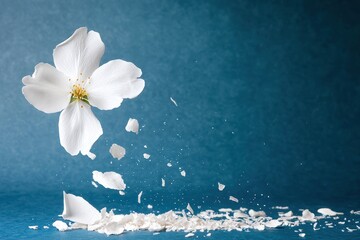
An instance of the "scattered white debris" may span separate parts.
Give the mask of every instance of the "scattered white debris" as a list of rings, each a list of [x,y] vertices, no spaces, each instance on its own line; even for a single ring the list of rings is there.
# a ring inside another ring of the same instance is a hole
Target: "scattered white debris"
[[[194,212],[192,208],[188,202],[186,209],[193,215],[194,215]]]
[[[360,210],[356,211],[355,210],[351,210],[350,213],[351,214],[360,215]]]
[[[43,226],[44,229],[49,229],[49,227],[47,226]]]
[[[276,228],[282,226],[283,223],[281,221],[277,220],[270,220],[269,222],[265,223],[265,226],[268,228]]]
[[[237,203],[240,201],[238,199],[232,196],[231,197],[230,195],[229,200]]]
[[[289,208],[288,206],[275,206],[271,208],[273,209],[286,210],[290,209]]]
[[[101,216],[98,210],[94,208],[91,204],[81,197],[76,196],[72,194],[68,194],[65,192],[63,192],[64,209],[62,215],[63,219],[73,221],[78,223],[87,224],[92,224],[99,220]]]
[[[146,153],[144,153],[143,156],[145,159],[149,159],[151,155]]]
[[[165,181],[162,177],[161,179],[161,186],[164,187],[165,187]]]
[[[93,181],[91,182],[94,187],[97,188],[98,188],[98,185]]]
[[[34,230],[38,230],[38,225],[34,225],[32,226],[28,226],[28,228]]]
[[[331,209],[327,208],[321,208],[317,210],[317,212],[325,216],[330,216],[332,217],[338,215],[343,215],[343,213],[339,212],[332,211]]]
[[[143,192],[142,190],[138,195],[138,203],[140,204],[141,203],[141,199]]]
[[[314,214],[307,209],[305,209],[302,213],[302,218],[299,220],[304,221],[308,221],[315,222],[317,221]]]
[[[126,131],[129,132],[134,132],[134,133],[138,134],[139,128],[139,124],[137,119],[135,119],[129,118],[128,122],[125,128]]]
[[[115,172],[105,172],[103,173],[98,171],[94,171],[92,172],[93,176],[93,180],[105,187],[105,188],[117,190],[125,190],[126,186],[126,185],[123,180],[121,175]]]
[[[187,238],[195,236],[194,233],[189,233],[184,236]]]
[[[112,144],[112,146],[111,146],[109,151],[113,158],[117,158],[115,159],[119,160],[125,156],[126,152],[125,148],[124,148],[121,146],[116,144]]]
[[[279,213],[279,216],[282,217],[292,217],[293,216],[293,212],[291,211],[289,211],[285,213]]]
[[[187,171],[183,170],[182,169],[181,174],[184,178],[186,176],[186,172]]]
[[[125,195],[125,192],[120,190],[119,193],[122,197],[123,196]]]
[[[266,213],[263,211],[255,211],[252,209],[250,209],[249,212],[248,212],[251,217],[256,217],[254,218],[259,217],[266,217]]]
[[[219,191],[223,191],[225,187],[225,185],[220,183],[219,181],[218,183],[218,189]]]
[[[171,97],[170,98],[170,99],[174,104],[176,107],[178,106],[176,101]]]
[[[300,233],[299,236],[303,238],[307,235],[304,233]]]
[[[95,160],[96,156],[94,153],[90,152],[88,152],[87,155],[91,160]]]
[[[149,204],[150,205],[147,205],[148,210],[149,209],[153,209],[153,206]]]
[[[358,229],[352,229],[348,227],[346,227],[347,231],[349,232],[353,232],[357,230]]]
[[[56,228],[60,231],[65,231],[69,229],[68,225],[64,222],[59,220],[57,220],[51,225]]]
[[[168,167],[172,167],[172,165],[170,162],[168,163],[167,164]]]

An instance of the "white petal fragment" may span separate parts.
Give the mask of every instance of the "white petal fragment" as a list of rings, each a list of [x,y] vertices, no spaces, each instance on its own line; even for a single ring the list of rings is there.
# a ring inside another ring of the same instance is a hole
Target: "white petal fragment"
[[[93,181],[91,182],[94,187],[97,188],[98,188],[98,185]]]
[[[176,107],[178,106],[176,101],[171,97],[170,98],[170,99]]]
[[[186,209],[193,215],[194,215],[194,212],[192,208],[188,202]]]
[[[125,148],[124,148],[121,146],[116,144],[112,144],[112,146],[111,146],[109,151],[113,158],[117,158],[115,159],[119,160],[125,156],[126,152]]]
[[[183,170],[179,173],[181,173],[181,176],[185,177],[186,176],[186,172],[187,171]]]
[[[299,236],[303,238],[307,235],[304,233],[300,233]]]
[[[162,177],[161,179],[161,186],[164,187],[165,187],[165,181]]]
[[[94,153],[90,152],[88,152],[87,155],[91,160],[95,160],[96,156]]]
[[[99,67],[92,75],[90,79],[90,83],[87,88],[87,91],[89,95],[89,101],[91,105],[103,110],[110,110],[119,107],[123,100],[129,98],[134,98],[140,94],[144,90],[145,83],[143,79],[139,79],[142,73],[141,70],[132,63],[121,60],[113,60]]]
[[[150,154],[144,153],[143,155],[144,159],[149,159],[151,155]]]
[[[71,95],[71,85],[65,75],[52,66],[44,63],[40,63],[35,67],[35,71],[32,76],[25,76],[22,81],[25,86],[22,88],[22,92],[29,103],[33,105],[37,109],[46,113],[51,113],[58,112],[64,109],[69,104]]]
[[[120,190],[119,193],[122,197],[123,196],[125,195],[125,192]]]
[[[342,215],[344,214],[340,212],[336,212],[328,208],[321,208],[317,210],[317,212],[325,216],[330,216],[332,217],[338,215]]]
[[[126,185],[123,180],[121,175],[115,172],[105,172],[103,173],[98,171],[94,171],[92,172],[93,176],[93,180],[97,182],[103,186],[104,187],[109,189],[120,190],[125,190],[126,186]]]
[[[315,214],[314,214],[307,209],[305,209],[302,213],[302,219],[300,220],[305,221],[317,222],[316,221]]]
[[[189,238],[195,236],[194,233],[189,233],[185,235],[185,238]]]
[[[218,189],[219,191],[223,191],[225,187],[225,185],[220,183],[219,181],[218,183]]]
[[[57,220],[51,225],[56,228],[60,231],[65,231],[69,229],[68,225],[64,222],[59,220]]]
[[[62,72],[66,74],[68,77],[73,78],[83,77],[85,79],[91,76],[92,74],[99,66],[100,61],[103,55],[105,50],[105,46],[100,37],[99,33],[93,31],[87,32],[87,28],[83,27],[76,30],[68,39],[61,43],[57,45],[53,52],[54,62],[57,69]]]
[[[172,165],[170,162],[168,163],[167,164],[168,167],[172,167]]]
[[[153,209],[153,206],[149,204],[147,207],[149,209]]]
[[[142,190],[138,195],[138,203],[140,204],[141,203],[141,199],[143,192]]]
[[[100,212],[84,199],[81,197],[76,196],[72,194],[68,194],[64,192],[63,191],[64,205],[64,209],[62,215],[63,219],[68,220],[79,223],[86,224],[93,224],[101,218]]]
[[[92,146],[96,141],[103,133],[101,125],[97,118],[93,114],[89,105],[81,101],[73,101],[60,115],[59,124],[59,128],[60,142],[67,152],[73,155],[77,155],[81,151],[82,154],[85,155],[89,153]]]
[[[137,119],[135,119],[129,118],[128,122],[125,128],[126,131],[129,132],[133,132],[137,134],[138,134],[139,130],[139,124]]]
[[[32,226],[28,226],[28,228],[34,230],[38,230],[38,225],[34,225]]]
[[[231,197],[230,195],[229,200],[237,203],[240,201],[238,199],[232,196]]]
[[[256,217],[254,218],[261,217],[266,217],[266,213],[263,211],[255,211],[252,209],[250,209],[249,212],[248,212],[251,217]]]

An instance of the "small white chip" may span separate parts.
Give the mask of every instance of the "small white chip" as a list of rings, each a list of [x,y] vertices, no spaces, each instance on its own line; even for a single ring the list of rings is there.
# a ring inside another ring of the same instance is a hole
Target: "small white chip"
[[[149,159],[151,155],[146,153],[144,153],[143,156],[145,159]]]
[[[161,186],[164,187],[165,187],[165,181],[162,177],[161,179],[161,183],[162,181]]]
[[[112,146],[111,146],[109,151],[113,158],[117,158],[115,159],[119,160],[125,156],[126,152],[125,148],[124,148],[121,146],[116,144],[112,144]]]
[[[32,226],[28,226],[28,228],[34,230],[38,230],[38,226],[36,225]]]
[[[232,196],[231,197],[230,195],[229,200],[237,203],[240,201],[238,199]]]
[[[138,134],[139,130],[139,124],[137,119],[135,119],[129,118],[128,122],[125,128],[126,131],[129,132],[133,132],[137,134]]]
[[[194,215],[194,212],[192,208],[188,202],[186,209],[193,215]]]
[[[138,203],[140,204],[141,203],[141,199],[143,191],[141,191],[138,195]]]
[[[219,181],[218,183],[218,189],[219,191],[223,191],[225,187],[225,185],[220,183]]]
[[[182,169],[181,174],[184,178],[186,176],[186,172],[187,171],[183,170]]]
[[[178,106],[176,101],[171,97],[170,98],[170,99],[174,104],[176,107]]]

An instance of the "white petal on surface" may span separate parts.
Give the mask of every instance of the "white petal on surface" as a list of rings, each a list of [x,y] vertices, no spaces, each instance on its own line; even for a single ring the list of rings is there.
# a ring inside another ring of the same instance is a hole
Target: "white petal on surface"
[[[87,28],[83,27],[78,29],[74,32],[72,36],[63,42],[56,46],[53,53],[54,61],[56,68],[71,78],[83,78],[83,80],[90,76],[99,66],[100,61],[105,51],[105,47],[98,33],[93,31],[87,32]]]
[[[68,194],[64,192],[63,191],[64,205],[64,209],[62,215],[63,219],[68,220],[79,223],[86,224],[92,224],[99,220],[101,216],[99,211],[91,205],[91,204],[81,197],[76,196],[72,194]]]
[[[147,207],[149,209],[153,209],[153,206],[149,204]]]
[[[178,106],[176,101],[171,97],[170,98],[170,99],[176,107]]]
[[[90,152],[89,151],[86,155],[92,160],[95,160],[96,156],[94,153]]]
[[[340,212],[336,212],[328,208],[321,208],[317,210],[317,212],[325,216],[331,216],[342,215],[344,214]]]
[[[162,177],[161,179],[161,183],[162,181],[161,186],[164,187],[165,187],[165,181]]]
[[[184,170],[180,172],[181,174],[181,176],[185,177],[186,175],[186,171]]]
[[[240,201],[238,199],[232,196],[229,196],[229,200],[237,203]]]
[[[143,191],[141,191],[138,195],[138,203],[140,204],[141,203],[141,199]]]
[[[91,182],[94,187],[97,188],[98,188],[98,185],[93,181]]]
[[[144,159],[149,159],[151,155],[150,154],[144,153],[143,155]]]
[[[51,225],[56,228],[60,231],[65,231],[69,229],[68,225],[64,222],[59,220],[57,220]]]
[[[113,60],[99,67],[92,75],[87,87],[87,91],[89,95],[89,101],[91,105],[103,110],[110,110],[119,107],[124,99],[129,98],[134,98],[140,94],[144,88],[145,84],[144,80],[138,79],[142,74],[141,70],[132,63],[121,60]]]
[[[125,195],[125,192],[120,190],[119,193],[122,197],[123,196]]]
[[[38,230],[38,225],[34,225],[32,226],[28,226],[28,228],[34,230]]]
[[[139,124],[137,119],[129,118],[128,122],[125,128],[126,131],[129,132],[133,132],[137,134],[138,134],[139,128]]]
[[[93,180],[100,184],[104,187],[109,189],[120,190],[124,190],[126,187],[126,185],[123,180],[121,175],[115,172],[105,172],[103,173],[98,171],[94,171],[92,172],[93,176]]]
[[[263,211],[255,211],[252,209],[250,209],[249,212],[248,212],[251,217],[256,217],[254,218],[259,217],[266,217],[266,213]]]
[[[57,70],[52,66],[48,64],[44,63],[40,63],[35,67],[35,71],[32,76],[25,76],[22,80],[25,86],[22,88],[22,92],[29,103],[33,105],[37,109],[46,113],[51,113],[58,112],[64,109],[69,104],[71,96],[71,85],[65,75]]]
[[[185,238],[189,238],[195,236],[194,233],[189,233],[185,235]]]
[[[303,238],[304,238],[306,234],[304,233],[300,233],[299,236]]]
[[[109,151],[113,158],[115,158],[119,160],[125,156],[126,152],[125,148],[124,148],[121,146],[116,144],[112,144],[112,146],[111,146]]]
[[[66,151],[72,155],[77,155],[81,151],[82,154],[85,155],[89,153],[92,146],[96,141],[103,133],[101,125],[97,118],[93,114],[89,105],[81,101],[73,101],[60,115],[59,124],[59,128],[60,144],[64,147]]]
[[[190,204],[188,203],[186,208],[193,216],[194,212]]]
[[[218,183],[218,189],[219,191],[223,191],[225,187],[225,185],[220,183],[219,181]]]

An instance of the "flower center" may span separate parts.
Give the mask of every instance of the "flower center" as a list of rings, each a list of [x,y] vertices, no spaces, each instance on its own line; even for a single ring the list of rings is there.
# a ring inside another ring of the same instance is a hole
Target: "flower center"
[[[81,100],[88,103],[88,98],[86,90],[78,84],[74,84],[72,88],[71,94],[72,94],[71,98],[71,102],[75,101],[76,100]]]

